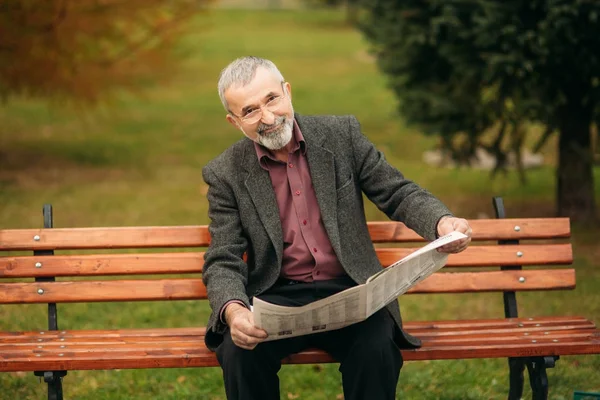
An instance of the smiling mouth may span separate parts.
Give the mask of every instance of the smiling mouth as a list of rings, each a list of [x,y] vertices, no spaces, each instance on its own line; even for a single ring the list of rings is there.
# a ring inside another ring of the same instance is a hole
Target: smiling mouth
[[[266,129],[265,129],[260,132],[261,135],[266,135],[271,134],[275,132],[279,129],[280,125],[277,125],[270,128]]]

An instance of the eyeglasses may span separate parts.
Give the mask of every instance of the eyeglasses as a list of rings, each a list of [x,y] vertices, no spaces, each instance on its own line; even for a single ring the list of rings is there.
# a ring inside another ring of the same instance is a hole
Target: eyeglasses
[[[258,108],[253,108],[247,109],[243,115],[237,115],[232,112],[229,112],[233,115],[239,118],[244,122],[248,124],[253,124],[257,122],[262,118],[263,114],[263,108],[270,112],[274,112],[281,108],[284,103],[283,101],[286,94],[286,91],[283,85],[286,82],[282,82],[283,94],[272,94],[269,98],[266,104],[258,106]]]

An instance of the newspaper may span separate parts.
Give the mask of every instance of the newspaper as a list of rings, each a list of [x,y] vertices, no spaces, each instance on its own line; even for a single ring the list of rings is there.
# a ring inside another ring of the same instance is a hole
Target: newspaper
[[[455,231],[436,240],[424,246],[379,272],[371,276],[365,283],[348,289],[328,297],[300,307],[281,306],[269,303],[255,297],[253,302],[254,325],[268,332],[268,337],[265,341],[274,340],[338,329],[364,320],[407,291],[412,287],[443,267],[446,263],[448,255],[437,251],[436,249],[451,242],[465,238],[464,234]]]

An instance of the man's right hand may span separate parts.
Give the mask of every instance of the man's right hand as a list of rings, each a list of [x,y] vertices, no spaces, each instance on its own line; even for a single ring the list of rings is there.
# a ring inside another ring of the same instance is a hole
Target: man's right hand
[[[241,348],[248,350],[252,350],[253,349],[268,336],[267,332],[254,326],[254,320],[252,312],[244,306],[238,303],[231,303],[226,308],[224,312],[225,319],[230,329],[230,333],[234,344]]]

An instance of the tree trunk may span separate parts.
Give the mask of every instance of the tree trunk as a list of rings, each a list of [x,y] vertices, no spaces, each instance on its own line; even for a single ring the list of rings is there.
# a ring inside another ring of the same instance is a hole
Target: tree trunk
[[[596,219],[596,209],[594,195],[593,162],[593,156],[591,146],[591,111],[580,106],[565,107],[560,114],[559,131],[559,159],[557,171],[557,212],[559,216],[570,217],[572,221],[588,223],[594,223]]]
[[[355,25],[357,23],[358,19],[358,7],[359,7],[356,1],[357,0],[346,0],[346,22],[351,25]]]

